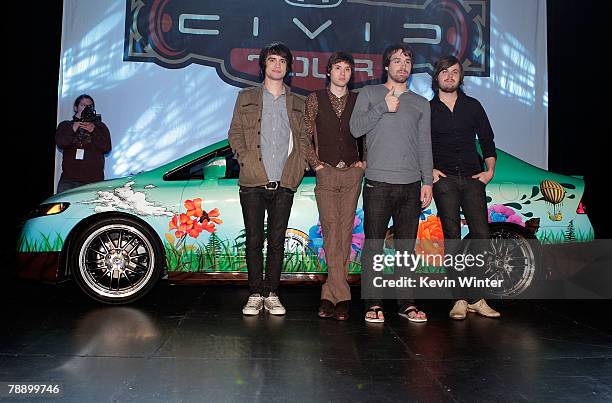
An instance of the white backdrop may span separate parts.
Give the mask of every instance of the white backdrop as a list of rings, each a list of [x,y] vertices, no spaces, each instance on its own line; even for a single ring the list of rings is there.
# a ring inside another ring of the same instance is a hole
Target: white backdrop
[[[88,93],[95,99],[97,110],[111,131],[113,149],[106,159],[105,178],[114,178],[154,168],[226,137],[238,88],[227,84],[219,78],[214,68],[195,64],[181,69],[166,69],[155,64],[123,61],[125,13],[125,2],[117,0],[64,0],[62,43],[58,98],[58,122],[72,118],[72,103],[79,94]],[[466,77],[464,88],[467,94],[476,97],[484,105],[494,130],[498,147],[530,163],[543,168],[547,167],[548,132],[547,113],[546,0],[491,0],[490,63],[490,77]],[[430,74],[414,74],[410,84],[412,90],[428,98],[433,97]],[[58,150],[56,158],[56,182],[61,172],[61,154]]]

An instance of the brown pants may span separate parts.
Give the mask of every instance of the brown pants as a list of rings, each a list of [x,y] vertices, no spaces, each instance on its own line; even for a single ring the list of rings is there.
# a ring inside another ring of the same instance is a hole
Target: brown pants
[[[361,189],[364,170],[358,167],[336,168],[326,164],[323,169],[317,171],[317,180],[315,192],[323,235],[323,243],[328,269],[328,276],[326,282],[322,285],[321,299],[326,299],[335,304],[351,299],[350,289],[347,280],[351,251],[352,235],[356,208]]]

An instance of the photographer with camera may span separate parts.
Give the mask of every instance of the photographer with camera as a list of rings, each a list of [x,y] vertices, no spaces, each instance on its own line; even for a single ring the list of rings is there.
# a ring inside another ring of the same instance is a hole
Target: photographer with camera
[[[57,189],[58,193],[90,183],[104,180],[104,156],[112,150],[110,133],[107,127],[101,120],[101,116],[96,114],[94,99],[85,93],[76,98],[74,102],[74,115],[71,121],[62,121],[58,126],[55,137],[57,147],[63,151],[62,172]]]

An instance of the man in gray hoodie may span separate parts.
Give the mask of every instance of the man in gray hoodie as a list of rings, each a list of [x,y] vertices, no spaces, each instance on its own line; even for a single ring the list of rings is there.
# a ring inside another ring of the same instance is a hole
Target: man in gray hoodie
[[[362,256],[362,290],[367,286],[370,299],[366,299],[366,322],[384,322],[380,290],[373,296],[373,260],[383,252],[383,242],[386,237],[389,221],[393,218],[393,230],[394,246],[397,252],[413,253],[421,210],[430,203],[432,196],[433,169],[430,126],[430,108],[428,100],[409,90],[406,85],[412,69],[413,52],[407,45],[399,44],[387,47],[383,55],[383,63],[387,77],[385,84],[367,86],[359,93],[350,122],[350,128],[354,138],[366,135],[367,163],[363,192],[364,230],[366,240]],[[413,298],[398,299],[399,314],[414,322],[427,321],[425,313],[417,309]]]

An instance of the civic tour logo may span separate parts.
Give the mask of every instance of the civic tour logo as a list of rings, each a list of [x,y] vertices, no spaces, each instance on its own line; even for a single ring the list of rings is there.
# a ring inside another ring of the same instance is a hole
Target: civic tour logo
[[[281,40],[290,47],[294,56],[292,86],[298,93],[306,94],[325,85],[325,69],[327,61],[333,51],[342,50],[352,53],[356,62],[353,80],[355,89],[379,81],[383,70],[381,54],[390,43],[404,42],[414,49],[413,73],[432,72],[435,61],[442,55],[452,54],[461,59],[466,75],[489,77],[490,0],[412,0],[408,1],[350,0],[270,0],[255,3],[245,0],[126,0],[124,60],[134,62],[151,62],[166,68],[177,69],[194,63],[214,67],[220,78],[232,85],[244,87],[256,84],[260,81],[258,59],[260,49],[268,43]]]

